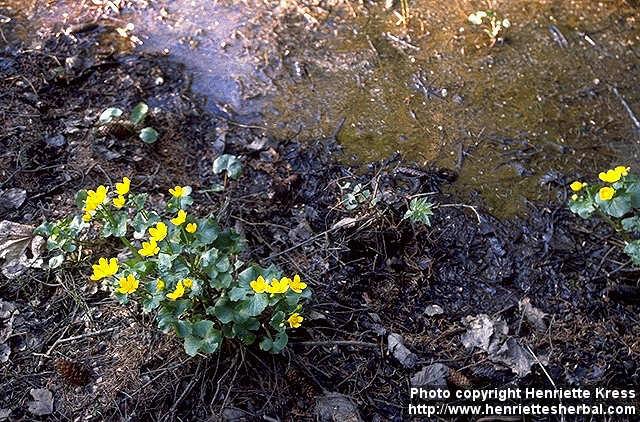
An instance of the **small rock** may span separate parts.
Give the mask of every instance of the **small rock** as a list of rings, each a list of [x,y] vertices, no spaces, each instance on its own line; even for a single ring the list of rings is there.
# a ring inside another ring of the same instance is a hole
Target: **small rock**
[[[404,341],[401,335],[396,333],[391,333],[388,337],[388,349],[391,354],[405,367],[410,369],[416,366],[418,360],[418,356],[412,352],[404,345]]]
[[[444,313],[444,311],[442,307],[436,304],[432,304],[434,305],[428,305],[425,310],[425,314],[429,316],[431,316],[440,315]]]
[[[339,393],[328,393],[323,396],[318,398],[316,404],[316,419],[320,422],[333,422],[337,421],[346,422],[361,422],[362,420],[357,407],[350,398]]]
[[[59,134],[47,138],[46,137],[45,142],[48,147],[58,149],[63,147],[66,145],[66,141],[65,137],[61,134]]]
[[[4,191],[0,194],[0,203],[3,208],[11,210],[20,208],[26,200],[26,192],[24,189],[16,188],[11,188]]]
[[[28,402],[28,411],[37,416],[42,416],[51,414],[53,411],[53,396],[50,390],[46,389],[31,389],[30,392],[31,396],[35,399],[32,401]]]

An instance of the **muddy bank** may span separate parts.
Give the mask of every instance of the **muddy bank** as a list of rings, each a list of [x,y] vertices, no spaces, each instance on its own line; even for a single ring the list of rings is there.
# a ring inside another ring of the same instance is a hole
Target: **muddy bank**
[[[255,347],[241,348],[230,342],[213,358],[186,358],[178,341],[160,333],[132,307],[122,307],[103,292],[92,291],[86,279],[91,258],[57,272],[30,271],[17,279],[0,278],[1,319],[9,354],[0,378],[0,409],[8,409],[11,419],[30,418],[31,388],[51,390],[55,408],[50,420],[87,419],[257,420],[264,417],[292,420],[312,419],[337,400],[328,393],[339,393],[364,420],[407,420],[408,386],[420,382],[420,370],[437,362],[448,367],[440,378],[449,388],[492,387],[507,385],[617,386],[638,385],[638,271],[630,266],[609,229],[576,219],[565,209],[563,175],[548,180],[553,202],[530,204],[530,218],[502,222],[483,210],[441,191],[454,178],[451,171],[421,168],[396,156],[370,164],[363,174],[341,163],[341,149],[331,137],[307,143],[273,138],[257,129],[241,127],[205,111],[182,66],[163,57],[102,52],[95,41],[105,29],[100,27],[71,37],[61,35],[46,40],[38,51],[13,43],[0,53],[2,137],[1,187],[25,190],[26,200],[15,209],[2,208],[0,218],[34,225],[72,210],[76,190],[130,176],[133,189],[160,194],[177,183],[193,186],[200,213],[213,213],[246,236],[250,249],[246,259],[298,271],[316,292],[303,329],[294,332],[284,355],[266,356]],[[144,145],[136,138],[100,134],[94,124],[102,109],[113,106],[129,109],[141,100],[152,106],[150,122],[161,134],[154,145]],[[409,197],[427,192],[438,207],[430,228],[401,221]],[[245,174],[220,193],[213,187],[223,181],[211,171],[214,158],[224,151],[240,156]],[[360,183],[381,194],[379,205],[348,210],[341,206],[344,182]],[[56,362],[65,357],[87,371],[89,383],[82,386],[71,386]],[[486,327],[484,335],[471,328],[475,326]]]

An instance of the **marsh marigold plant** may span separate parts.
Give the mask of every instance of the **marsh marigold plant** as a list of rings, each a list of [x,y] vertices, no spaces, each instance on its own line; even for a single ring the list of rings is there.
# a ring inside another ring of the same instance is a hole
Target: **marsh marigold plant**
[[[625,246],[624,250],[630,257],[636,265],[640,265],[640,220],[640,178],[636,175],[630,173],[630,167],[622,166],[617,167],[599,172],[598,181],[593,184],[578,180],[572,182],[569,186],[571,193],[569,207],[572,212],[585,219],[594,216],[598,216],[610,224],[625,239]]]
[[[103,283],[122,304],[135,303],[146,313],[155,312],[159,328],[165,332],[173,331],[184,340],[185,351],[190,355],[216,352],[224,338],[236,338],[247,345],[257,342],[262,350],[278,354],[288,343],[288,332],[303,325],[302,305],[311,295],[311,291],[299,275],[285,276],[275,267],[263,268],[242,262],[238,255],[246,244],[234,230],[222,228],[213,216],[199,217],[188,211],[193,202],[190,186],[175,186],[168,190],[168,200],[160,212],[147,206],[147,193],[131,193],[131,180],[125,177],[112,188],[103,185],[77,193],[76,201],[81,213],[55,222],[42,224],[35,232],[48,238],[47,247],[54,255],[50,260],[50,267],[60,266],[70,254],[81,254],[80,244],[91,238],[118,238],[126,252],[113,251],[113,256],[92,256],[86,252],[74,259],[86,256],[93,261],[87,283]]]

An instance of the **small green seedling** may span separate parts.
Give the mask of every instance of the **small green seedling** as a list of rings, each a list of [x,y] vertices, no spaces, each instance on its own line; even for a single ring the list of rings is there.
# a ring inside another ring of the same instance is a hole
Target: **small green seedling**
[[[425,198],[416,198],[412,199],[407,210],[404,215],[403,219],[407,219],[414,223],[420,223],[430,227],[431,224],[430,217],[434,215],[433,210],[434,204],[430,202]]]
[[[129,135],[138,131],[138,136],[143,142],[151,144],[156,142],[159,138],[159,134],[153,127],[149,126],[141,128],[149,112],[149,106],[145,103],[140,101],[132,110],[128,121],[122,119],[123,110],[116,107],[106,108],[101,114],[98,120],[98,125],[105,130],[109,128],[118,127],[119,131]]]

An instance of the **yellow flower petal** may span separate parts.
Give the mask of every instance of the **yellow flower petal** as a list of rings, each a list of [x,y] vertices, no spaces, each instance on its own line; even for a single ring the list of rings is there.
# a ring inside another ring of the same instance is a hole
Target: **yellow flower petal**
[[[116,291],[122,294],[128,294],[132,293],[136,291],[139,285],[139,281],[135,277],[135,276],[131,274],[126,277],[121,277],[119,280],[119,287]]]
[[[150,257],[155,255],[159,253],[159,248],[155,239],[151,238],[148,242],[143,242],[142,244],[142,248],[138,250],[138,253],[142,256],[146,257]]]
[[[261,275],[257,279],[250,282],[250,287],[257,293],[263,293],[267,291],[268,286],[265,280]]]
[[[301,281],[300,276],[296,274],[295,276],[294,274],[294,279],[289,284],[289,288],[296,293],[301,293],[307,286],[307,284]]]
[[[113,199],[113,203],[115,207],[119,209],[123,207],[125,204],[125,197],[122,195],[120,195]]]
[[[614,183],[620,180],[621,176],[620,172],[619,172],[614,169],[611,169],[606,172],[603,172],[599,173],[599,179],[603,181],[609,183]]]
[[[164,240],[167,235],[168,232],[166,224],[162,222],[158,222],[155,227],[153,227],[149,228],[149,232],[151,239],[156,241],[157,242]]]
[[[196,232],[197,230],[197,224],[195,223],[190,223],[186,225],[185,229],[187,232],[192,234]]]
[[[177,226],[178,226],[182,224],[186,221],[187,213],[183,210],[179,210],[177,216],[169,221],[173,224]]]
[[[116,183],[116,190],[118,195],[125,195],[129,193],[131,180],[127,177],[124,177],[121,183]]]
[[[298,314],[300,313],[292,313],[287,320],[291,328],[299,328],[304,319],[303,317]]]
[[[178,186],[173,187],[175,188],[169,189],[169,193],[175,198],[179,198],[183,196],[185,192],[183,188],[184,187]]]
[[[162,291],[164,290],[166,285],[164,281],[162,279],[158,279],[156,282],[156,291]]]
[[[585,184],[579,181],[575,181],[570,184],[570,188],[575,192],[577,192],[581,190],[585,185]]]
[[[599,191],[599,197],[602,201],[606,201],[611,200],[614,196],[616,191],[612,188],[607,186],[606,187],[602,187]]]

